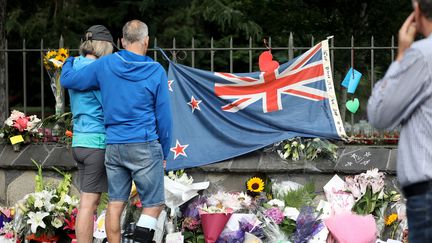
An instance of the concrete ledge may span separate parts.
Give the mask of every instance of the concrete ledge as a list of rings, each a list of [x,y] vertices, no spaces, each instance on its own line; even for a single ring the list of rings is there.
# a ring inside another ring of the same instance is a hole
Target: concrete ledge
[[[298,161],[284,160],[275,152],[265,152],[260,150],[228,160],[191,169],[200,171],[209,172],[225,173],[229,172],[234,173],[252,173],[256,172],[271,173],[280,173],[284,172],[295,173],[320,173],[331,174],[335,172],[342,172],[350,174],[358,173],[368,169],[377,168],[390,174],[395,174],[396,166],[397,148],[394,146],[345,146],[338,149],[338,157],[337,161],[333,161],[325,159],[317,159],[313,161]],[[0,169],[35,169],[32,159],[42,164],[43,168],[49,169],[53,166],[66,170],[76,170],[76,164],[72,156],[70,149],[56,144],[40,144],[22,145],[20,152],[15,152],[11,145],[6,145],[2,144],[0,147]]]

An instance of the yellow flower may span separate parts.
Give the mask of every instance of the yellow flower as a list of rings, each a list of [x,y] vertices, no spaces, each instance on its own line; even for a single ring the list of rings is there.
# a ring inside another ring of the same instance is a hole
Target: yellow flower
[[[49,60],[50,59],[55,57],[56,55],[57,57],[57,51],[53,50],[50,51],[49,50],[45,56],[45,59]]]
[[[61,56],[65,59],[69,57],[68,50],[64,48],[60,48],[58,51],[57,55]]]
[[[385,225],[389,226],[390,225],[394,223],[398,218],[398,215],[395,213],[392,214],[385,218]]]
[[[247,182],[247,190],[253,192],[262,192],[264,189],[264,183],[262,179],[257,177],[251,177]]]
[[[62,62],[63,64],[64,62],[66,59],[67,58],[61,55],[58,55],[54,58],[57,60]]]

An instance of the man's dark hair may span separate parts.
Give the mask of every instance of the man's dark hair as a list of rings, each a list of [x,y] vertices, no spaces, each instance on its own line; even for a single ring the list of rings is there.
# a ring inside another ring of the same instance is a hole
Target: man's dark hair
[[[432,20],[432,0],[416,0],[418,3],[420,9],[422,13],[427,19]]]

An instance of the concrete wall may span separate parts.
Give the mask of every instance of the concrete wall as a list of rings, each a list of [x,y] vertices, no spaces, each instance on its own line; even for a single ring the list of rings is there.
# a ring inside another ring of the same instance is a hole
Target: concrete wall
[[[234,159],[187,170],[189,174],[193,176],[196,182],[207,180],[211,182],[209,190],[214,191],[222,189],[228,191],[245,191],[245,183],[248,178],[258,173],[263,173],[276,181],[290,180],[300,183],[315,182],[316,192],[321,192],[324,184],[336,173],[341,176],[361,173],[368,169],[377,168],[387,173],[387,179],[391,185],[398,185],[395,181],[396,155],[397,149],[393,147],[347,146],[338,150],[339,157],[337,161],[320,159],[311,162],[305,161],[287,161],[282,159],[274,152],[257,151]],[[37,167],[31,162],[32,158],[44,167],[43,173],[45,180],[55,182],[61,180],[61,176],[51,168],[54,166],[65,171],[72,173],[73,177],[72,193],[77,195],[79,186],[77,179],[77,173],[76,164],[72,157],[70,149],[56,144],[35,144],[22,146],[19,152],[15,152],[10,145],[0,144],[0,205],[13,205],[26,194],[34,191],[34,177],[37,172]]]

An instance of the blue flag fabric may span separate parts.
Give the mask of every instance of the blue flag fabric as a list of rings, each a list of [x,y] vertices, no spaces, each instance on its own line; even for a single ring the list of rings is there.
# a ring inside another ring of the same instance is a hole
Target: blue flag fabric
[[[345,137],[345,133],[339,111],[334,89],[330,63],[328,40],[321,42],[302,55],[287,63],[280,65],[273,70],[250,73],[236,74],[205,71],[170,62],[168,75],[173,121],[173,139],[171,145],[171,150],[167,160],[167,171],[200,166],[229,159],[296,136],[338,139]]]

